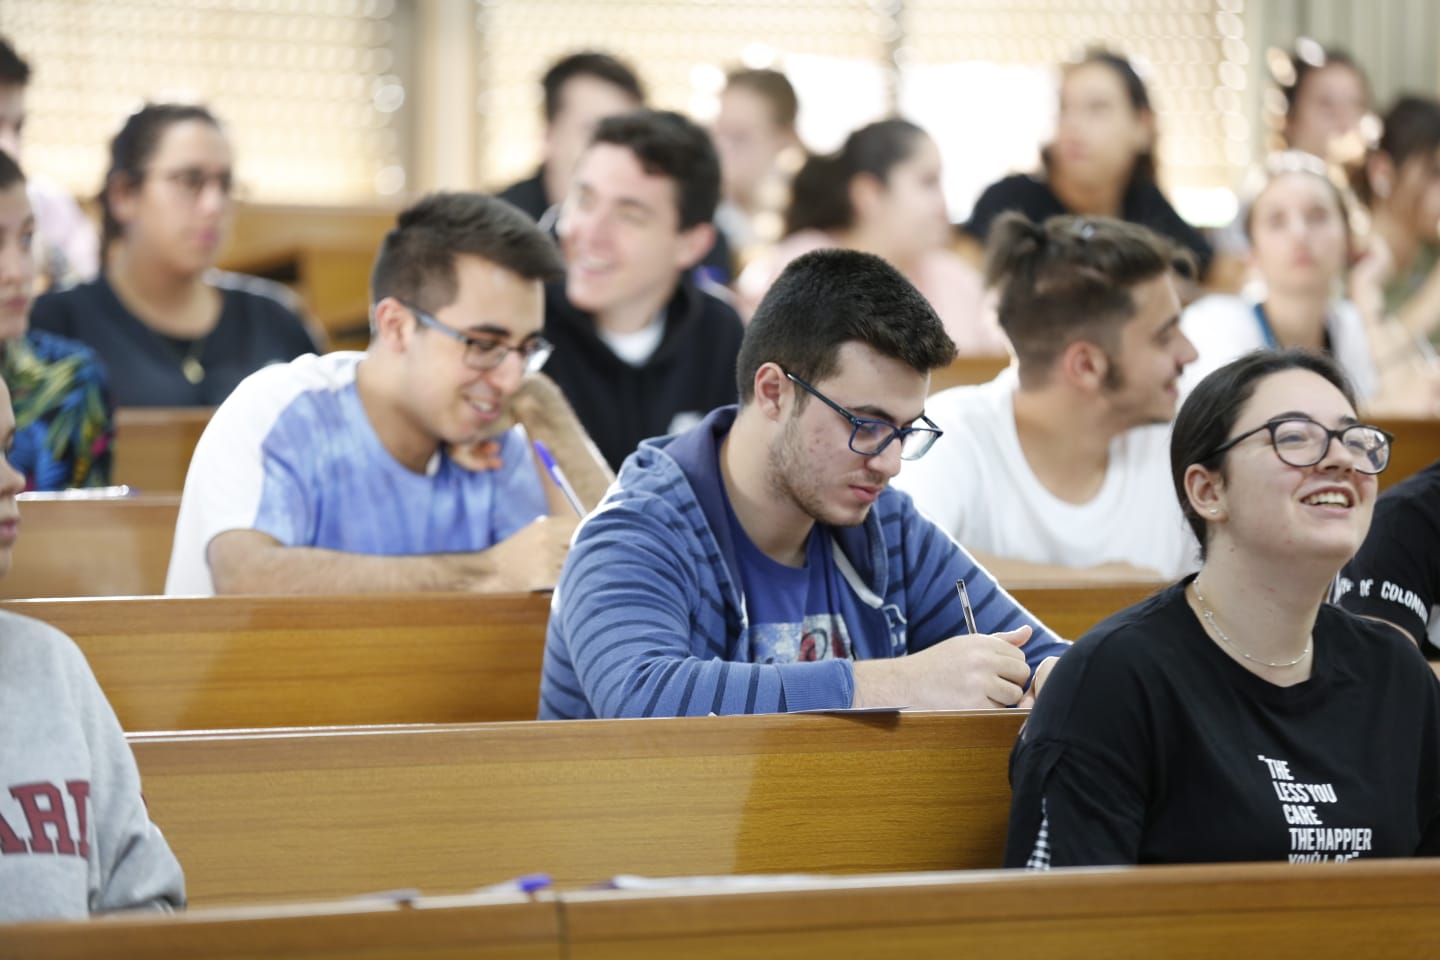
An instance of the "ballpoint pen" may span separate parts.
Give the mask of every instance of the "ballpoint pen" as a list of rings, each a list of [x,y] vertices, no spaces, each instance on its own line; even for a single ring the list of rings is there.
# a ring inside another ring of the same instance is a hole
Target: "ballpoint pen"
[[[551,478],[579,517],[584,517],[586,512],[582,505],[576,492],[544,443],[538,439],[533,441],[534,449]]]
[[[970,634],[978,633],[973,611],[965,584],[964,579],[957,579],[956,584],[967,629]]]

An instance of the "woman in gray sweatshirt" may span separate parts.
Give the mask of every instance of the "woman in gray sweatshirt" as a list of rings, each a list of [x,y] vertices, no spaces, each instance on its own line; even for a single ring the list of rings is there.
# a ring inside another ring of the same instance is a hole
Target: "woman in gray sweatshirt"
[[[85,917],[94,913],[132,909],[171,911],[185,905],[184,878],[179,864],[145,809],[135,762],[116,717],[78,648],[68,636],[41,622],[0,611],[0,922]],[[16,500],[25,479],[8,461],[16,427],[8,388],[0,381],[0,436],[6,456],[0,458],[0,576],[9,571],[19,523]],[[17,238],[0,235],[0,288],[11,272],[5,268]]]

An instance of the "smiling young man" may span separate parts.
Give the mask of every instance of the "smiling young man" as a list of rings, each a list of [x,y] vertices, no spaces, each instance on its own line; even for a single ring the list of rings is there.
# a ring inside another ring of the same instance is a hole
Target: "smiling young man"
[[[197,446],[185,484],[166,588],[168,594],[344,592],[436,590],[521,590],[554,585],[575,515],[554,487],[541,481],[528,441],[547,442],[587,506],[597,501],[610,477],[553,382],[534,372],[550,349],[541,335],[543,280],[561,269],[552,244],[522,213],[504,202],[475,194],[436,194],[405,210],[382,243],[372,276],[372,339],[368,351],[310,355],[254,373],[220,406]]]
[[[793,260],[766,295],[745,333],[736,375],[741,405],[718,408],[684,434],[647,441],[626,461],[605,501],[580,527],[555,594],[546,647],[540,715],[547,719],[759,713],[850,707],[972,708],[1016,704],[1040,660],[1065,646],[1003,591],[967,553],[915,510],[908,497],[888,488],[903,458],[922,456],[937,437],[924,413],[930,371],[951,362],[956,350],[931,306],[895,269],[876,256],[824,249]],[[966,579],[980,633],[966,636],[956,578]]]
[[[1175,272],[1185,268],[1184,256],[1144,227],[1104,218],[1057,217],[1038,227],[1017,213],[999,219],[992,230],[987,282],[999,288],[998,322],[1010,339],[1017,362],[989,384],[953,388],[930,398],[931,417],[947,432],[946,443],[931,456],[906,466],[897,482],[924,512],[980,556],[998,577],[1076,574],[1173,578],[1196,565],[1196,549],[1168,487],[1168,425],[1176,411],[1179,373],[1197,354],[1181,331]]]
[[[705,131],[677,113],[642,111],[604,120],[578,166],[559,219],[559,233],[567,264],[565,281],[547,285],[545,333],[558,349],[544,370],[561,387],[609,464],[616,469],[644,438],[685,430],[712,408],[735,400],[734,365],[743,331],[737,313],[728,305],[695,285],[687,275],[715,243],[714,218],[721,178],[716,153]]]

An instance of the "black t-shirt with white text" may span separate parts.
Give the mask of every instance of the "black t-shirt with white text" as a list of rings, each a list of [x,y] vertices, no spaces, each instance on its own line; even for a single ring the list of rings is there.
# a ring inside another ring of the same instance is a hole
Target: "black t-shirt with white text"
[[[1182,582],[1104,621],[1081,638],[1057,665],[1011,753],[1013,797],[1005,864],[1035,867],[1151,863],[1336,860],[1440,854],[1440,684],[1414,648],[1394,629],[1323,604],[1314,629],[1312,677],[1291,687],[1275,686],[1245,669],[1210,640],[1186,602]]]
[[[1440,460],[1385,492],[1376,502],[1372,523],[1366,539],[1337,582],[1336,603],[1352,612],[1385,620],[1405,628],[1429,660],[1440,660]]]

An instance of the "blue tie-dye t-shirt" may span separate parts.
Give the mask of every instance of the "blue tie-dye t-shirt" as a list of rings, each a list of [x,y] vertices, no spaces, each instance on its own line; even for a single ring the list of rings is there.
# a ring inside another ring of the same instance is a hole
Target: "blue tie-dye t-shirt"
[[[353,553],[394,556],[479,551],[506,539],[546,512],[546,501],[525,434],[518,427],[499,436],[501,468],[477,473],[439,451],[421,474],[410,470],[391,457],[372,428],[355,386],[355,373],[363,353],[335,353],[266,368],[246,379],[216,413],[197,446],[186,481],[165,592],[190,595],[214,593],[205,554],[210,539],[228,529],[255,529],[291,546],[309,546]]]

